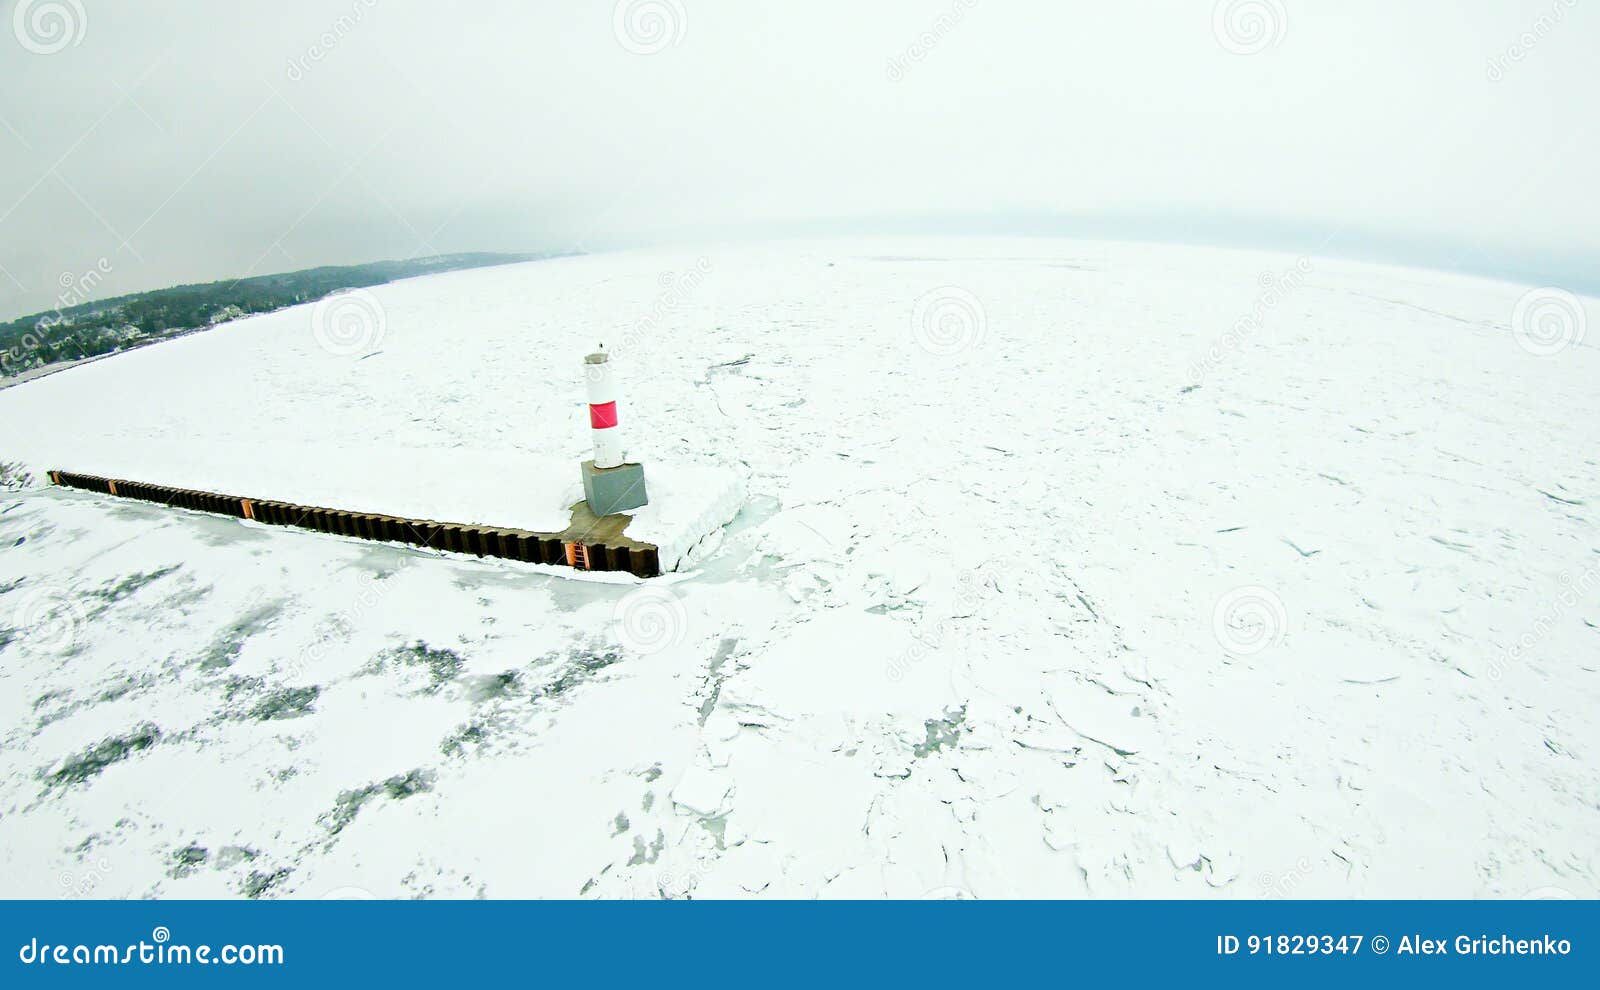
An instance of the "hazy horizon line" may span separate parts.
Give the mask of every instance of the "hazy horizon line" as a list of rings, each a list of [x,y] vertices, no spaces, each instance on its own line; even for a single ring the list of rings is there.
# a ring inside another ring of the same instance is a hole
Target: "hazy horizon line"
[[[83,306],[185,286],[284,275],[330,267],[347,267],[468,255],[593,255],[711,243],[752,243],[809,239],[925,236],[930,237],[1028,237],[1109,241],[1300,254],[1497,280],[1520,285],[1556,287],[1600,299],[1600,277],[1592,260],[1560,255],[1487,259],[1478,245],[1449,244],[1436,238],[1409,238],[1351,227],[1336,228],[1332,234],[1306,224],[1261,218],[1245,221],[1222,215],[1135,213],[994,212],[934,215],[896,214],[858,218],[799,218],[776,222],[731,223],[691,228],[671,228],[650,233],[567,241],[557,239],[520,246],[488,245],[405,257],[332,258],[298,268],[211,278],[197,277],[117,291],[38,310],[19,310],[0,317],[6,323]]]

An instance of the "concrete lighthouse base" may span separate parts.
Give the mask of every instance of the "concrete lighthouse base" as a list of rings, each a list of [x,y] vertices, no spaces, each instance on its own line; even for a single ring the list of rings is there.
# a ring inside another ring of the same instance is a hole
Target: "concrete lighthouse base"
[[[642,463],[625,463],[613,468],[597,468],[592,459],[582,462],[582,475],[585,498],[591,511],[597,516],[605,516],[638,508],[647,504],[648,500]]]

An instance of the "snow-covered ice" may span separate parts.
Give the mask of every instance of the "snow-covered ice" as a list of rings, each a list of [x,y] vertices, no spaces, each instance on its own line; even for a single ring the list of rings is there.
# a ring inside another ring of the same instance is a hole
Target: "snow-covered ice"
[[[438,275],[370,289],[383,314],[357,354],[319,347],[309,306],[248,319],[0,391],[0,460],[326,504],[256,487],[292,476],[343,506],[437,517],[456,507],[534,529],[564,524],[588,441],[577,357],[603,340],[621,364],[629,447],[668,494],[682,477],[725,481],[685,531],[739,515],[659,582],[586,583],[527,566],[430,554],[48,488],[6,494],[0,513],[0,891],[9,896],[979,896],[1521,896],[1535,889],[1600,894],[1600,390],[1600,356],[1590,340],[1549,353],[1519,344],[1510,320],[1528,287],[1427,272],[1252,252],[1053,240],[865,240],[620,253]],[[366,501],[404,490],[417,511]]]

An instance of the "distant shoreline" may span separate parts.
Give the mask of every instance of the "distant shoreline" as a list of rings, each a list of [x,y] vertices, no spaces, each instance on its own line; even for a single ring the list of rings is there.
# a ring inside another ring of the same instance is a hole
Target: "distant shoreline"
[[[100,353],[49,362],[0,379],[0,390],[145,347],[208,331],[246,317],[262,315],[320,300],[340,291],[393,283],[427,275],[522,263],[564,256],[560,254],[507,254],[476,252],[348,266],[326,266],[284,273],[151,290],[78,305],[55,311],[50,330],[66,336],[52,346],[55,350],[74,343],[84,352],[105,341],[107,332],[115,327],[105,315],[128,316],[126,326],[136,331],[126,344]],[[15,351],[30,335],[40,334],[39,325],[51,316],[40,312],[0,325],[0,348]],[[150,332],[145,326],[160,327],[172,317],[174,308],[183,316],[202,319],[194,325]],[[24,352],[38,356],[47,349],[37,344]],[[240,295],[241,288],[256,295],[252,298]],[[141,326],[139,311],[146,312]],[[230,311],[229,318],[216,318]]]
[[[136,350],[225,326],[228,321],[221,323],[178,331],[165,336],[134,342],[127,347],[106,353],[58,362],[31,369],[13,376],[0,378],[0,391],[70,369],[126,354]]]

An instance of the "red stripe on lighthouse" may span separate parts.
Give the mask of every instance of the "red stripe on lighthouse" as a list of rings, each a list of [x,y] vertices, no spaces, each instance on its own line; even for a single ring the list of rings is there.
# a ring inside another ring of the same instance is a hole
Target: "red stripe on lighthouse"
[[[616,427],[619,423],[616,402],[613,401],[601,404],[590,404],[589,408],[590,412],[591,427],[595,429],[604,429]]]

